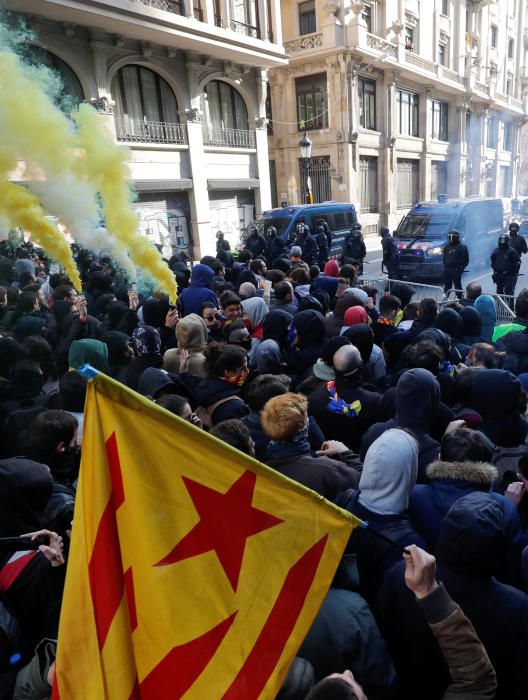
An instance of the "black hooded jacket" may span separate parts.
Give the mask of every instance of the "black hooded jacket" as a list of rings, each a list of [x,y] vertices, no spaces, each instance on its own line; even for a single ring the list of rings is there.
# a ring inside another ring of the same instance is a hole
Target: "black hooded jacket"
[[[422,368],[416,368],[405,371],[401,376],[396,387],[396,413],[394,418],[386,422],[373,425],[365,434],[361,443],[360,458],[363,460],[369,447],[382,433],[391,428],[405,428],[411,431],[419,445],[418,482],[423,482],[425,478],[425,469],[429,464],[437,459],[440,447],[439,443],[430,436],[430,430],[440,402],[440,388],[438,382],[432,373]]]
[[[297,313],[294,317],[294,324],[298,337],[297,347],[298,351],[293,358],[291,369],[299,379],[302,379],[307,372],[311,369],[319,357],[324,343],[325,323],[324,317],[320,312],[313,310],[305,310]]]
[[[509,372],[501,369],[489,369],[476,373],[472,379],[471,394],[468,404],[482,416],[483,421],[479,429],[486,434],[492,442],[501,447],[512,447],[520,445],[525,441],[528,430],[528,425],[520,414],[520,400],[521,385],[519,379]]]
[[[487,494],[478,492],[464,496],[455,503],[444,518],[436,550],[439,577],[473,624],[480,639],[484,645],[497,674],[498,686],[497,700],[526,700],[528,684],[528,596],[517,589],[498,582],[494,577],[503,567],[510,523],[501,505]]]

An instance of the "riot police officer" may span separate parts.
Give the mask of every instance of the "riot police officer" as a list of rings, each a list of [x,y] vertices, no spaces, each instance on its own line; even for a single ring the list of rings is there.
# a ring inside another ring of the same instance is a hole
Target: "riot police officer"
[[[318,264],[321,270],[324,269],[329,256],[328,241],[324,229],[323,225],[317,225],[316,230],[315,239],[319,250],[318,259]]]
[[[299,246],[302,251],[302,258],[304,262],[310,266],[317,263],[319,250],[315,238],[310,233],[308,226],[303,222],[298,222],[296,225],[296,238],[293,245]]]
[[[390,233],[389,227],[381,227],[379,234],[381,238],[382,252],[382,272],[385,271],[390,279],[396,279],[397,269],[397,264],[394,238]]]
[[[516,282],[520,267],[521,261],[520,257],[516,250],[510,246],[510,240],[507,234],[501,234],[498,239],[498,247],[491,253],[491,264],[493,271],[493,280],[497,288],[497,294],[504,294],[511,297],[509,302],[512,306]]]
[[[266,258],[268,267],[272,267],[274,261],[278,259],[283,251],[284,247],[282,239],[277,236],[277,232],[275,226],[269,226],[266,231],[266,241],[267,245]]]
[[[444,246],[443,253],[444,277],[444,291],[446,295],[453,287],[456,291],[456,296],[462,299],[462,281],[461,279],[464,268],[469,264],[469,256],[467,247],[460,242],[460,234],[458,230],[453,230],[448,233],[448,243]]]
[[[264,255],[266,251],[266,241],[263,236],[259,234],[258,230],[256,226],[252,226],[249,230],[249,234],[244,247],[251,252],[254,258]]]
[[[326,237],[327,239],[327,247],[329,251],[330,251],[332,244],[332,233],[326,220],[322,219],[318,219],[316,223],[316,226],[322,226]]]
[[[363,261],[366,255],[366,248],[361,231],[361,224],[355,224],[347,235],[344,242],[342,253],[342,261],[345,262],[348,258],[360,262],[359,271],[360,276],[363,272]]]
[[[230,251],[230,246],[229,241],[225,240],[223,231],[217,231],[216,236],[216,249],[217,255],[221,251]]]
[[[510,239],[509,243],[510,247],[516,251],[520,257],[524,254],[528,253],[528,247],[525,238],[519,234],[520,226],[517,222],[513,222],[509,224],[509,233]]]

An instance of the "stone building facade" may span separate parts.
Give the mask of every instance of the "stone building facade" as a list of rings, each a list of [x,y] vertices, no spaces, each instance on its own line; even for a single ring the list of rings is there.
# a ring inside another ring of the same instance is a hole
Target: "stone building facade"
[[[282,45],[280,0],[90,0],[6,0],[7,9],[23,14],[32,32],[40,59],[62,75],[65,89],[76,100],[94,103],[117,141],[130,147],[130,166],[137,197],[134,206],[140,218],[141,231],[169,252],[175,248],[187,248],[197,258],[215,250],[215,232],[221,228],[234,245],[241,231],[255,215],[271,205],[266,115],[267,70],[288,63]]]
[[[313,144],[310,173],[315,201],[331,200],[356,202],[365,231],[374,232],[380,224],[393,228],[413,203],[445,194],[449,196],[501,196],[507,201],[516,194],[520,155],[520,129],[526,117],[526,54],[528,43],[525,0],[476,1],[466,0],[290,0],[281,4],[284,45],[290,58],[289,65],[270,71],[272,132],[270,142],[273,202],[303,202],[306,198],[304,161],[300,161],[299,141],[306,131]]]

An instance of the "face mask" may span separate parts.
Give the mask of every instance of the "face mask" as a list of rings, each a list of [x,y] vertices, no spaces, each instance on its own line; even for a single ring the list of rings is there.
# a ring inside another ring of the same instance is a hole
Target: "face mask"
[[[245,382],[249,373],[249,369],[246,367],[235,375],[225,375],[223,378],[224,380],[237,386],[242,386]]]

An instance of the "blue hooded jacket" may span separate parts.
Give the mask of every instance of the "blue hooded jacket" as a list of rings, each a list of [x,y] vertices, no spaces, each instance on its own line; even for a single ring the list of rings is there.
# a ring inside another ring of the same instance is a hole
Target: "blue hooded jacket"
[[[496,323],[496,316],[495,303],[493,299],[490,295],[481,295],[475,300],[474,305],[475,310],[477,310],[482,320],[481,335],[483,339],[489,342],[492,340],[494,330]]]
[[[200,307],[202,303],[208,301],[214,303],[216,307],[218,304],[216,296],[209,287],[210,283],[214,276],[214,271],[206,265],[202,264],[197,264],[192,269],[192,273],[190,286],[183,290],[180,296],[180,300],[182,305],[183,316],[193,313],[200,315]]]

